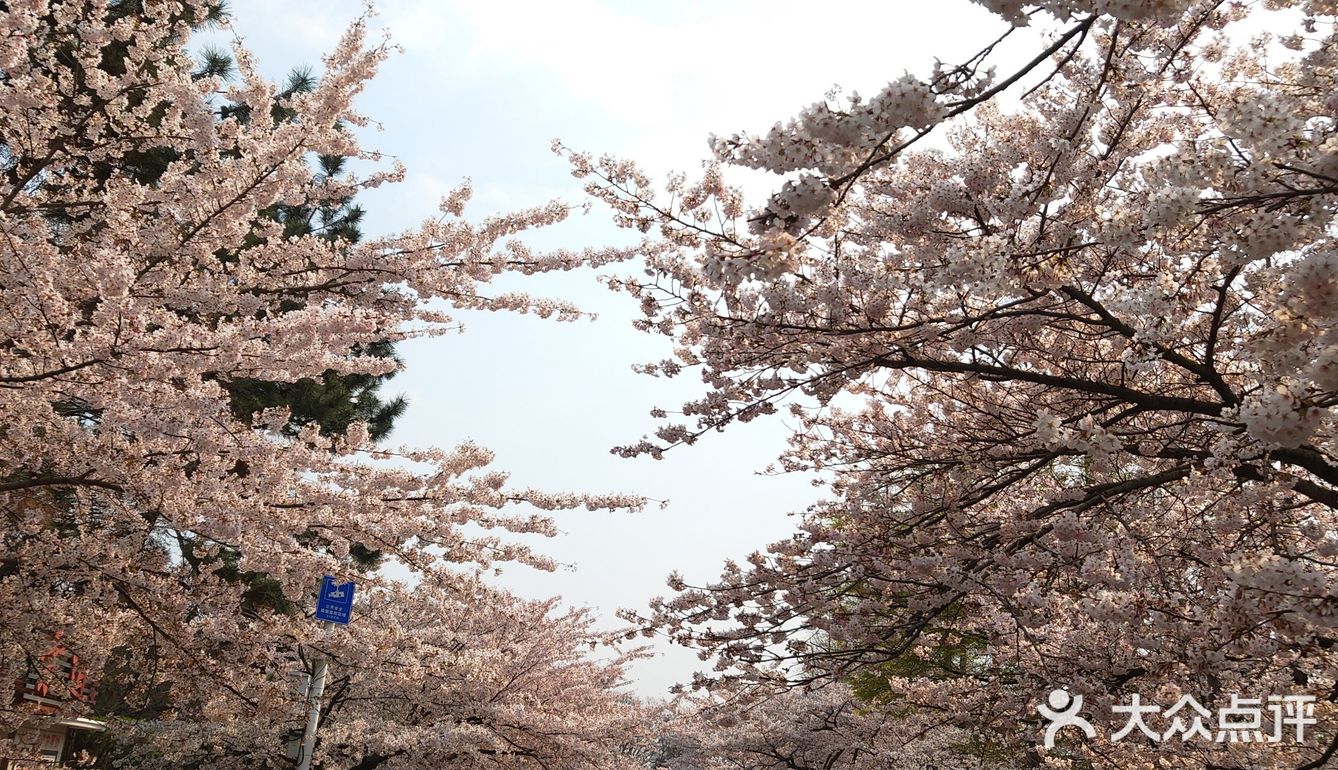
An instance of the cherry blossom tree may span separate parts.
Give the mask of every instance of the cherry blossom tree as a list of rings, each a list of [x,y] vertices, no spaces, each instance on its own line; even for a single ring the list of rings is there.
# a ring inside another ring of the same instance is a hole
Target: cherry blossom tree
[[[867,709],[840,684],[830,684],[813,691],[792,689],[773,697],[754,698],[745,688],[732,688],[707,699],[686,699],[665,710],[655,766],[669,770],[731,770],[742,768],[785,770],[939,770],[950,767],[965,770],[1012,767],[971,756],[971,736],[965,729],[934,729],[934,722],[911,715]],[[916,728],[925,732],[915,736]]]
[[[664,251],[649,256],[649,276],[613,282],[642,302],[641,328],[673,339],[676,356],[644,367],[658,377],[699,369],[706,389],[654,435],[616,451],[655,456],[735,423],[786,410],[798,424],[781,467],[822,472],[832,494],[807,512],[799,531],[702,586],[671,578],[676,595],[655,602],[643,624],[718,661],[695,685],[730,692],[746,684],[759,694],[841,681],[872,708],[906,716],[906,729],[878,738],[880,745],[907,744],[932,719],[944,730],[969,730],[976,757],[1005,756],[1007,766],[1184,767],[1319,767],[1338,755],[1337,478],[1332,407],[1338,403],[1338,247],[1334,242],[1338,187],[1338,43],[1333,2],[980,1],[1006,19],[1004,36],[968,62],[898,78],[873,96],[822,100],[764,134],[713,138],[716,159],[699,178],[671,177],[664,194],[633,163],[560,149],[623,226],[655,234]],[[1108,736],[1123,724],[1110,709],[1135,694],[1170,705],[1185,693],[1217,708],[1230,698],[1307,693],[1320,701],[1307,744],[1083,739],[1067,733],[1053,750],[1038,749],[1043,723],[1035,708],[1057,686],[1086,696],[1086,715]],[[722,178],[729,165],[788,175],[776,194],[754,211]],[[995,63],[1014,28],[1042,28],[1046,40],[1036,56],[1009,70]]]
[[[558,612],[556,601],[524,601],[476,580],[465,595],[458,577],[439,573],[411,589],[396,585],[375,588],[358,606],[357,622],[336,630],[300,652],[305,663],[314,655],[326,656],[330,667],[314,767],[364,770],[431,767],[474,768],[639,768],[629,750],[651,739],[641,705],[613,694],[623,675],[623,665],[636,654],[616,651],[622,635],[591,631],[591,619],[585,611]],[[238,706],[226,692],[214,692],[187,714],[141,722],[119,736],[118,760],[136,767],[284,767],[289,763],[285,747],[294,730],[300,731],[306,713],[289,699],[257,706],[271,717],[261,721],[229,719]],[[592,658],[592,649],[610,652],[604,660]]]
[[[568,208],[555,203],[472,223],[461,217],[470,189],[459,187],[419,229],[360,241],[290,228],[275,212],[340,207],[357,193],[401,177],[399,166],[361,174],[323,173],[316,158],[381,159],[356,143],[353,101],[391,47],[367,40],[365,19],[352,24],[310,87],[285,92],[260,77],[247,51],[235,49],[236,81],[196,67],[185,45],[194,27],[215,13],[211,2],[32,2],[0,5],[0,469],[0,662],[8,682],[27,676],[57,640],[117,694],[99,716],[138,715],[145,761],[184,767],[212,745],[235,767],[284,766],[282,733],[302,718],[298,678],[316,650],[349,664],[332,698],[318,760],[327,766],[404,767],[447,759],[463,767],[617,767],[601,753],[608,730],[632,736],[628,712],[612,689],[625,658],[586,659],[580,645],[605,641],[584,618],[484,588],[479,576],[508,562],[552,569],[552,562],[511,536],[555,533],[550,511],[636,508],[639,497],[548,492],[513,485],[484,448],[390,449],[377,445],[364,421],[331,432],[280,407],[238,415],[232,396],[236,382],[295,383],[329,374],[375,380],[397,367],[387,344],[453,329],[449,308],[509,310],[573,320],[581,314],[571,304],[513,293],[489,294],[485,284],[502,273],[532,274],[624,259],[623,250],[533,253],[520,238],[524,231],[564,219]],[[324,638],[309,612],[323,574],[358,579],[367,614],[360,625]],[[13,755],[32,713],[10,703],[0,706],[0,754]],[[359,568],[369,550],[395,561],[424,581],[415,590]],[[91,708],[52,680],[69,717]],[[273,597],[255,602],[249,577],[265,576]],[[171,735],[171,752],[153,756],[153,735]],[[440,652],[448,636],[465,645],[456,655]],[[283,120],[255,120],[279,108]]]

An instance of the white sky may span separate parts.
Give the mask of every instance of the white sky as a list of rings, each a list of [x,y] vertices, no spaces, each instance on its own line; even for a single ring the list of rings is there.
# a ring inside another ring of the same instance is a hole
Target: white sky
[[[952,63],[968,57],[1003,31],[1004,23],[963,0],[858,2],[732,1],[661,3],[609,0],[455,2],[450,0],[383,0],[376,19],[405,50],[391,59],[357,105],[385,130],[364,135],[364,146],[399,158],[410,168],[406,183],[364,195],[368,235],[404,229],[435,213],[438,198],[465,176],[475,183],[474,216],[560,198],[580,203],[583,193],[548,144],[556,136],[575,149],[633,157],[655,172],[698,169],[709,133],[759,132],[819,98],[835,84],[869,94],[907,69],[924,74],[936,56]],[[563,536],[538,546],[573,569],[546,574],[513,567],[498,580],[525,596],[561,595],[569,604],[592,607],[610,627],[617,607],[645,608],[649,597],[666,593],[665,578],[673,569],[699,584],[716,576],[725,558],[741,558],[794,529],[788,513],[801,510],[819,494],[804,477],[757,475],[782,450],[787,428],[777,418],[741,425],[656,461],[616,459],[608,450],[653,431],[652,405],[672,411],[696,391],[693,375],[670,383],[633,374],[631,364],[665,358],[668,345],[631,329],[636,303],[597,286],[590,271],[517,282],[531,293],[568,298],[599,314],[598,321],[561,324],[510,314],[467,314],[465,334],[399,346],[408,367],[386,389],[407,394],[411,404],[389,443],[448,446],[468,438],[490,448],[517,485],[559,490],[638,492],[670,503],[635,514],[559,514]],[[363,6],[351,0],[230,0],[233,27],[276,81],[295,65],[315,65]],[[635,666],[632,685],[642,695],[657,695],[702,665],[690,651],[659,646],[656,657]],[[597,210],[534,240],[535,244],[572,247],[628,242]]]

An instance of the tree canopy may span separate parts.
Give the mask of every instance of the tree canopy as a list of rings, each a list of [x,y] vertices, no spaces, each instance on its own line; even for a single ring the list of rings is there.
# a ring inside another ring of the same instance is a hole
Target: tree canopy
[[[378,400],[376,385],[396,368],[394,343],[453,329],[446,307],[577,316],[569,304],[518,294],[488,295],[485,284],[505,272],[532,274],[624,259],[622,250],[536,253],[521,245],[521,232],[564,219],[568,208],[552,204],[471,223],[461,216],[470,191],[461,186],[417,230],[367,239],[358,232],[357,193],[401,177],[401,167],[347,173],[343,159],[381,160],[358,145],[353,100],[390,50],[387,43],[366,41],[366,19],[356,21],[316,72],[276,86],[260,76],[248,51],[233,50],[234,77],[219,53],[195,61],[186,46],[195,28],[218,15],[216,3],[21,2],[0,5],[0,277],[0,509],[5,517],[0,565],[0,663],[9,682],[38,675],[64,705],[55,717],[93,714],[112,723],[121,762],[144,767],[288,767],[287,737],[304,721],[300,677],[316,654],[335,660],[315,767],[616,767],[629,761],[608,736],[635,741],[634,707],[614,691],[627,656],[584,657],[612,639],[591,629],[591,618],[484,586],[479,576],[499,564],[554,565],[511,535],[555,533],[548,510],[637,508],[637,496],[548,492],[513,485],[481,446],[408,450],[377,444],[399,406]],[[315,590],[325,574],[358,581],[365,621],[322,635],[311,615]],[[102,680],[104,697],[89,703],[43,664],[57,646]],[[35,713],[23,703],[0,705],[0,755],[22,757]],[[378,558],[395,560],[413,585],[367,569]]]
[[[677,355],[645,369],[658,377],[700,371],[705,388],[654,433],[618,451],[658,456],[732,424],[787,411],[797,423],[783,467],[821,471],[829,481],[829,498],[806,512],[799,531],[701,585],[670,578],[674,595],[631,617],[719,662],[694,684],[721,693],[721,704],[766,702],[793,688],[851,688],[852,716],[871,710],[900,717],[891,730],[877,719],[878,746],[911,745],[938,732],[963,730],[976,760],[996,757],[1002,766],[1155,767],[1319,767],[1338,751],[1334,730],[1338,477],[1333,408],[1338,402],[1338,251],[1334,242],[1338,186],[1335,9],[1333,2],[981,2],[1013,25],[1044,29],[1042,46],[1017,69],[996,68],[999,40],[962,65],[938,64],[925,79],[907,74],[871,96],[828,97],[764,133],[713,137],[716,164],[658,189],[633,163],[568,151],[575,172],[627,227],[655,234],[649,277],[614,282],[642,303],[641,328],[672,339]],[[1322,728],[1306,745],[1201,741],[1085,741],[1066,732],[1054,750],[1037,749],[1044,723],[1035,708],[1054,687],[1085,695],[1089,717],[1108,736],[1122,724],[1110,709],[1137,694],[1172,705],[1183,693],[1211,704],[1299,692],[1315,697]],[[758,726],[725,767],[885,767],[878,755],[854,749],[800,761],[757,748],[768,739]],[[751,211],[724,179],[731,166],[787,175],[774,196]]]

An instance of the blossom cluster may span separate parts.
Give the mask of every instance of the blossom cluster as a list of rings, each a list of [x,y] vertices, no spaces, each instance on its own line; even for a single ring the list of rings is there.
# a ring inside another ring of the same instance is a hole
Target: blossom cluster
[[[901,129],[923,130],[939,122],[947,110],[927,84],[908,74],[890,83],[866,101],[855,92],[842,109],[834,109],[825,101],[812,104],[792,120],[777,124],[764,136],[735,135],[711,138],[711,146],[717,158],[724,162],[781,173],[812,168],[828,177],[836,177],[851,170],[874,150],[896,137]]]
[[[1067,18],[1079,13],[1107,14],[1115,18],[1130,21],[1142,21],[1155,20],[1172,21],[1185,12],[1192,4],[1192,0],[1040,0],[973,0],[1015,24],[1026,24],[1032,12],[1044,10],[1060,18]]]

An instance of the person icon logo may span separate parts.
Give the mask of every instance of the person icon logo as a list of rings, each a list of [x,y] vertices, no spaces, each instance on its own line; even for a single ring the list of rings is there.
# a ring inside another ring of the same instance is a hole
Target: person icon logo
[[[1072,726],[1081,730],[1088,739],[1095,737],[1095,730],[1088,720],[1078,715],[1083,705],[1083,695],[1072,695],[1063,689],[1054,689],[1047,696],[1048,705],[1042,704],[1037,707],[1038,712],[1050,722],[1044,734],[1044,747],[1048,749],[1053,748],[1055,735],[1063,727]]]

